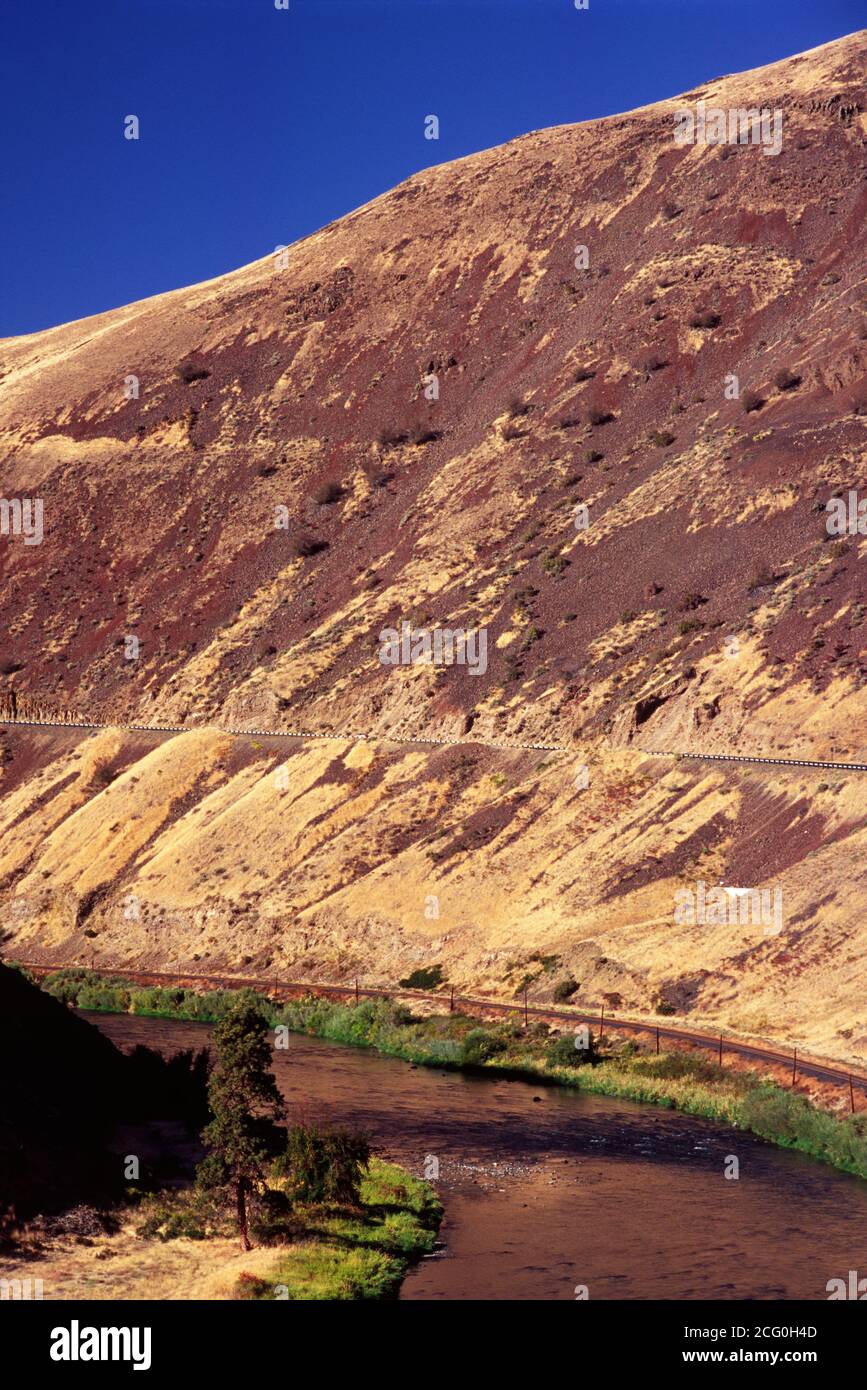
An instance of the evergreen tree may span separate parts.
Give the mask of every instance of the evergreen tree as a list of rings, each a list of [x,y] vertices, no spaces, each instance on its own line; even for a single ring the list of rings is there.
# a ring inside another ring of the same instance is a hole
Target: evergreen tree
[[[208,1100],[212,1118],[201,1136],[210,1153],[197,1169],[197,1183],[235,1207],[242,1250],[251,1249],[248,1232],[248,1201],[260,1188],[275,1157],[285,1148],[287,1134],[280,1122],[284,1117],[284,1105],[271,1070],[271,1053],[267,1022],[246,990],[241,992],[215,1029],[213,1039],[217,1060],[208,1087]]]

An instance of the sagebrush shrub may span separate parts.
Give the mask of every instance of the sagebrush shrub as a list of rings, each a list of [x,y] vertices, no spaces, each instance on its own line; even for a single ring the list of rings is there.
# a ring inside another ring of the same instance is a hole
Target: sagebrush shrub
[[[717,327],[721,323],[721,318],[720,314],[714,311],[704,310],[695,310],[690,316],[688,322],[690,327],[694,328],[709,329]]]
[[[781,391],[787,391],[795,389],[801,382],[801,377],[796,374],[786,367],[784,367],[777,372],[774,378],[774,382],[777,388]]]

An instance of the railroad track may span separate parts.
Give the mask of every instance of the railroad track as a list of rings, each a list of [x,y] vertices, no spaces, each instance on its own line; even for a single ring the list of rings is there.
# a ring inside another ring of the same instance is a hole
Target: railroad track
[[[172,972],[142,971],[68,963],[18,961],[14,963],[41,977],[62,969],[85,969],[99,975],[121,979],[137,985],[182,988],[185,984],[204,985],[218,989],[251,988],[278,998],[302,997],[308,993],[338,999],[385,998],[411,998],[460,1008],[471,1013],[475,1011],[569,1023],[608,1026],[612,1031],[651,1035],[655,1040],[700,1047],[716,1054],[721,1061],[724,1055],[733,1055],[752,1062],[792,1069],[792,1080],[799,1076],[840,1085],[849,1091],[853,1111],[855,1087],[867,1095],[867,1073],[835,1066],[830,1062],[794,1051],[788,1053],[720,1034],[712,1034],[640,1020],[632,1020],[576,1008],[567,1010],[523,1003],[512,1003],[485,997],[437,993],[391,987],[376,987],[308,981],[282,981],[277,977],[252,977],[223,974],[203,974],[181,970]]]
[[[233,737],[373,741],[415,745],[473,745],[512,751],[570,752],[562,746],[542,744],[496,744],[470,739],[460,740],[382,737],[350,732],[340,734],[277,730],[243,730],[230,727],[218,730]],[[800,1074],[867,1091],[867,1076],[834,1067],[820,1060],[794,1056],[733,1039],[724,1039],[725,1051],[751,1061],[794,1067]],[[867,772],[867,763],[779,758],[748,755],[639,750],[649,756],[742,764],[806,768],[824,771]],[[443,996],[396,989],[355,988],[316,982],[274,982],[275,991],[298,995],[310,991],[332,997],[389,997],[405,995],[441,1002]],[[485,998],[454,996],[453,1003],[469,1009],[483,1009],[503,1015],[519,1013],[575,1023],[594,1023],[597,1017],[579,1011],[516,1005]],[[640,1021],[609,1018],[609,1026],[628,1033],[653,1033],[657,1039],[685,1043],[721,1053],[720,1037]],[[202,975],[123,971],[123,976],[136,984],[163,984],[187,980],[220,988],[267,987],[269,982],[249,977]],[[191,731],[183,726],[98,724],[83,722],[0,720],[0,727],[23,727],[95,730],[114,728],[130,731],[176,734]],[[60,966],[22,962],[36,973],[48,973]],[[102,974],[118,974],[116,969],[89,967]]]

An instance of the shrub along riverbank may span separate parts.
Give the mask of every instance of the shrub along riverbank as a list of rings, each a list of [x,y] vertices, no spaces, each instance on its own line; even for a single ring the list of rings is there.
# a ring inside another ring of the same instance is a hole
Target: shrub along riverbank
[[[351,1005],[310,997],[282,1004],[263,995],[254,995],[272,1025],[350,1045],[368,1047],[415,1064],[523,1076],[537,1083],[565,1085],[598,1094],[665,1106],[723,1122],[785,1148],[793,1149],[867,1179],[867,1114],[837,1116],[816,1107],[804,1097],[750,1072],[718,1065],[694,1054],[677,1051],[651,1055],[633,1042],[589,1041],[589,1046],[577,1047],[572,1036],[553,1034],[546,1023],[534,1022],[525,1028],[512,1019],[490,1024],[454,1012],[419,1018],[400,1003],[380,998]],[[78,1008],[212,1023],[217,1021],[237,992],[137,987],[119,978],[110,980],[81,969],[55,972],[43,981],[44,989]]]

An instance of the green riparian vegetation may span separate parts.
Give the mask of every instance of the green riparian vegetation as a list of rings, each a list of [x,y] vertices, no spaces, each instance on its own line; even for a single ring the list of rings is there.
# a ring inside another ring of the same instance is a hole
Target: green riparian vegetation
[[[516,1018],[492,1023],[452,1012],[419,1017],[402,1003],[380,998],[349,1005],[311,996],[283,1003],[249,992],[271,1024],[344,1044],[366,1047],[420,1065],[524,1077],[537,1083],[571,1086],[587,1092],[667,1107],[716,1120],[785,1148],[796,1150],[850,1173],[867,1179],[867,1114],[836,1115],[817,1107],[802,1095],[749,1071],[721,1065],[691,1052],[665,1051],[655,1056],[633,1041],[589,1038],[589,1046],[576,1047],[572,1035],[555,1034],[546,1023],[532,1022],[525,1028]],[[238,991],[200,991],[187,988],[136,987],[120,978],[110,980],[80,969],[55,972],[42,983],[47,991],[81,1008],[214,1023],[225,1013]]]

